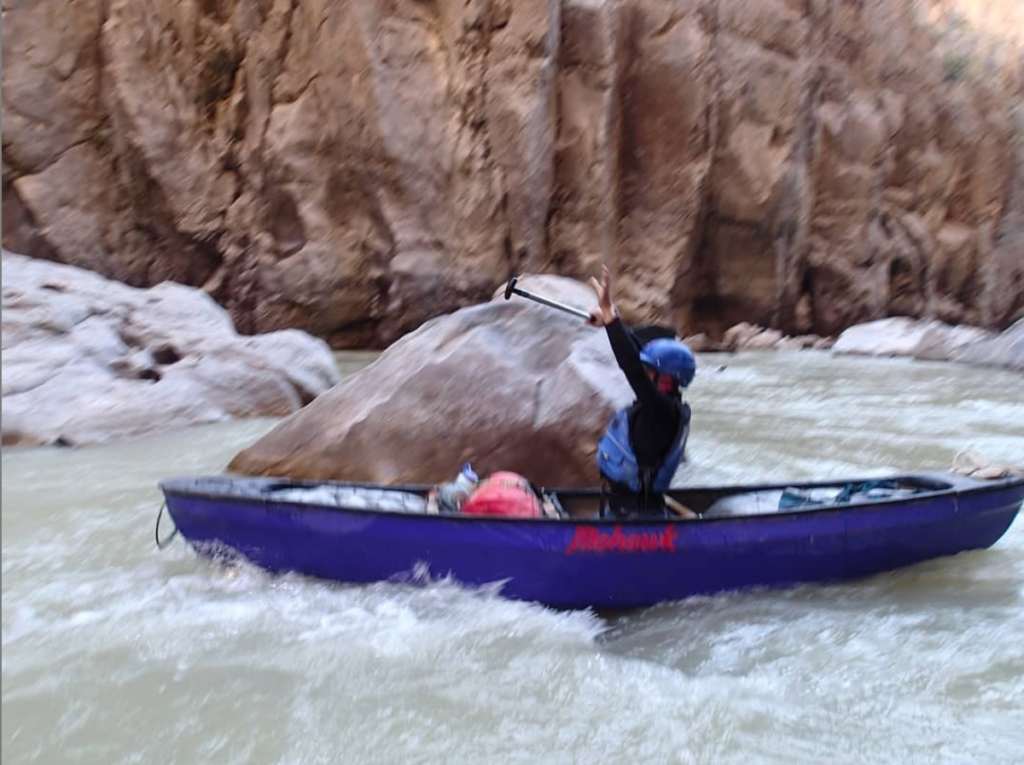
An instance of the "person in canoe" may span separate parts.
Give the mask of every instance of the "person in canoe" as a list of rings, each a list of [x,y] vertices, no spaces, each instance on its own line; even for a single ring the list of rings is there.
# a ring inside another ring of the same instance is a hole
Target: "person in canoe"
[[[662,516],[666,514],[665,493],[684,454],[691,416],[690,406],[681,398],[681,388],[687,387],[694,377],[696,365],[693,353],[683,342],[668,338],[657,338],[642,345],[622,321],[612,299],[611,280],[608,268],[603,266],[601,280],[590,278],[599,304],[590,313],[589,324],[605,328],[614,354],[636,397],[631,405],[615,413],[598,445],[597,460],[607,498],[602,508],[603,517]]]

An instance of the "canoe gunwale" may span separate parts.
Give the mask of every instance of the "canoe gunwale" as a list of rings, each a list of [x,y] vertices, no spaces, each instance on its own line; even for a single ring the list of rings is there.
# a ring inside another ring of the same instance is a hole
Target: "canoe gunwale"
[[[718,494],[728,496],[790,488],[809,489],[834,487],[842,484],[881,480],[892,480],[936,484],[944,487],[908,496],[838,504],[802,507],[763,513],[702,517],[687,519],[674,517],[610,519],[583,517],[553,518],[522,518],[495,516],[439,515],[416,512],[327,505],[290,499],[276,498],[269,493],[279,483],[281,488],[310,489],[325,485],[348,488],[393,491],[424,495],[431,489],[430,484],[386,485],[372,483],[224,476],[171,479],[158,483],[165,497],[183,497],[254,506],[290,506],[306,511],[336,512],[462,523],[486,523],[540,525],[650,526],[670,524],[683,526],[751,521],[788,520],[855,511],[876,511],[909,506],[944,498],[957,499],[1024,487],[1024,476],[992,480],[980,480],[938,471],[861,478],[740,485],[683,487],[667,493],[675,498],[690,494]],[[251,481],[259,484],[266,493],[236,494],[194,487],[201,482],[232,484]],[[562,497],[597,498],[602,490],[592,487],[552,488],[542,487],[542,491]]]

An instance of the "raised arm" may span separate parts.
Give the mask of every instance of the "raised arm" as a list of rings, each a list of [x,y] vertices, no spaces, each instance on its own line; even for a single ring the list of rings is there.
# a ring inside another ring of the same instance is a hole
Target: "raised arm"
[[[654,383],[648,376],[640,358],[640,345],[637,339],[621,320],[617,309],[612,301],[610,273],[606,267],[602,267],[602,277],[600,281],[592,277],[590,281],[598,297],[598,306],[591,311],[589,321],[592,326],[605,326],[616,360],[641,404],[653,407],[671,408],[671,403],[668,397],[659,391]]]

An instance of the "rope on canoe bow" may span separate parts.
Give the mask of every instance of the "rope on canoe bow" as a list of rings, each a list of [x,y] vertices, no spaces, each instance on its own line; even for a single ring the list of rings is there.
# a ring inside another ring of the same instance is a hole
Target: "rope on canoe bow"
[[[167,507],[165,502],[162,504],[157,517],[155,529],[155,541],[158,549],[162,550],[166,548],[174,539],[177,535],[179,530],[176,525],[170,535],[165,539],[161,540],[160,535],[160,527],[163,514]]]

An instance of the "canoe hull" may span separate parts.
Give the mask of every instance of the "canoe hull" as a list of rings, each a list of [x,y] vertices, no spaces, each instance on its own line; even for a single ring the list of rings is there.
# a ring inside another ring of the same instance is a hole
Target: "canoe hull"
[[[164,487],[168,509],[181,534],[200,551],[228,547],[253,563],[274,572],[293,571],[320,578],[355,583],[405,580],[428,573],[431,578],[450,576],[467,585],[503,582],[502,595],[564,608],[633,608],[721,591],[841,580],[861,577],[968,550],[990,547],[1012,524],[1024,496],[1024,483],[983,484],[959,480],[959,489],[894,502],[776,514],[690,521],[628,522],[485,519],[324,508],[291,502],[261,501]]]

